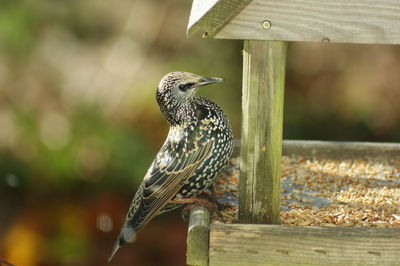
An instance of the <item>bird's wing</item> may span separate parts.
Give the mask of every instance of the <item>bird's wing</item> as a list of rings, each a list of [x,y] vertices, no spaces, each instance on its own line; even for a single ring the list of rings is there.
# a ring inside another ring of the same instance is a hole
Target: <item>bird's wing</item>
[[[191,150],[185,150],[182,145],[177,145],[178,149],[165,145],[161,151],[165,155],[155,160],[144,179],[138,192],[130,207],[127,217],[127,223],[136,231],[157,215],[162,208],[175,196],[185,183],[195,172],[199,165],[207,159],[211,154],[212,148],[215,143],[210,139],[204,142],[197,140]]]
[[[204,140],[197,132],[192,132],[189,137],[191,138],[190,145],[181,140],[176,142],[167,141],[161,149],[157,157],[152,164],[138,190],[129,208],[125,223],[108,259],[110,261],[118,249],[127,242],[132,242],[135,238],[136,233],[147,223],[158,214],[163,207],[175,196],[185,183],[195,172],[202,163],[208,159],[211,154],[214,143],[213,139]]]

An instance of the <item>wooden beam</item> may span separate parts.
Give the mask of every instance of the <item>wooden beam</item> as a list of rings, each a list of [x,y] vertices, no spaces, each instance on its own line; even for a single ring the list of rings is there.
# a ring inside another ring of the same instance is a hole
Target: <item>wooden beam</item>
[[[400,44],[400,1],[395,0],[284,0],[254,0],[220,30],[214,37],[224,39],[247,39],[270,40],[299,41],[334,42],[396,44]],[[263,27],[263,21],[268,21],[270,27]]]
[[[241,147],[241,167],[240,186],[239,223],[279,223],[280,197],[280,176],[282,143],[283,106],[287,43],[278,41],[254,41],[250,40],[244,42],[243,59],[243,90],[242,109],[243,113],[242,122]]]
[[[187,31],[187,35],[190,36],[200,29],[204,31],[206,37],[211,37],[222,28],[248,4],[252,0],[193,0]]]
[[[265,225],[235,224],[212,224],[210,234],[210,265],[317,265],[392,265],[397,265],[400,261],[400,229],[388,228],[363,228],[331,227],[312,227]]]
[[[364,142],[350,142],[328,141],[315,141],[293,140],[285,140],[283,143],[283,155],[294,156],[300,156],[307,159],[332,159],[337,160],[360,159],[368,159],[376,161],[381,161],[400,160],[400,143],[386,143],[378,142],[380,143]]]
[[[376,142],[363,142],[341,141],[328,141],[306,140],[283,140],[282,151],[282,155],[293,156],[301,156],[307,159],[332,159],[336,160],[357,159],[372,159],[375,161],[400,160],[400,143]],[[240,153],[240,140],[235,139],[234,151],[232,157],[238,156]]]
[[[209,236],[210,214],[208,209],[202,206],[194,206],[190,211],[188,232],[187,241],[187,259],[186,263],[189,265],[208,265],[209,247]]]

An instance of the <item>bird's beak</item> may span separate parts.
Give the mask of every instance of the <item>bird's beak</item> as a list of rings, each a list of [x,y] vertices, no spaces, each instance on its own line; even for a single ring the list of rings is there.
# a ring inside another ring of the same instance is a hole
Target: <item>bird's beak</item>
[[[199,86],[204,86],[209,84],[216,83],[224,81],[222,78],[212,77],[201,77],[197,83],[196,85]]]

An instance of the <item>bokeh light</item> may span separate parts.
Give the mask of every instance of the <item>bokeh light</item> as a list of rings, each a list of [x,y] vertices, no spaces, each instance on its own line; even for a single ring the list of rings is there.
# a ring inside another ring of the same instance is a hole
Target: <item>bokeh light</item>
[[[192,1],[139,1],[123,0],[113,3],[98,0],[44,1],[23,0],[19,1],[6,0],[1,2],[0,18],[0,257],[16,265],[104,265],[137,187],[167,134],[168,126],[161,114],[155,100],[155,90],[162,76],[168,72],[180,70],[224,78],[227,82],[199,90],[199,94],[215,101],[224,109],[232,123],[235,138],[240,138],[242,57],[242,41],[202,39],[198,36],[188,39],[185,33]],[[284,138],[367,141],[400,141],[400,46],[380,45],[357,45],[310,43],[291,43],[289,47],[285,97]],[[114,265],[184,265],[186,228],[178,211],[158,217],[140,232],[136,243],[123,248],[116,256]]]

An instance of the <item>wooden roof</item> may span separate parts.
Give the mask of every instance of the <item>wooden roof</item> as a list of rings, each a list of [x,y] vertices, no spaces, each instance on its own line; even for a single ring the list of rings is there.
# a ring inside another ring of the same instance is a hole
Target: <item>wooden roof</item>
[[[270,40],[297,41],[333,42],[362,43],[400,44],[400,1],[396,0],[193,0],[187,32],[189,37],[199,30],[205,31],[207,37],[225,39],[247,39]]]

